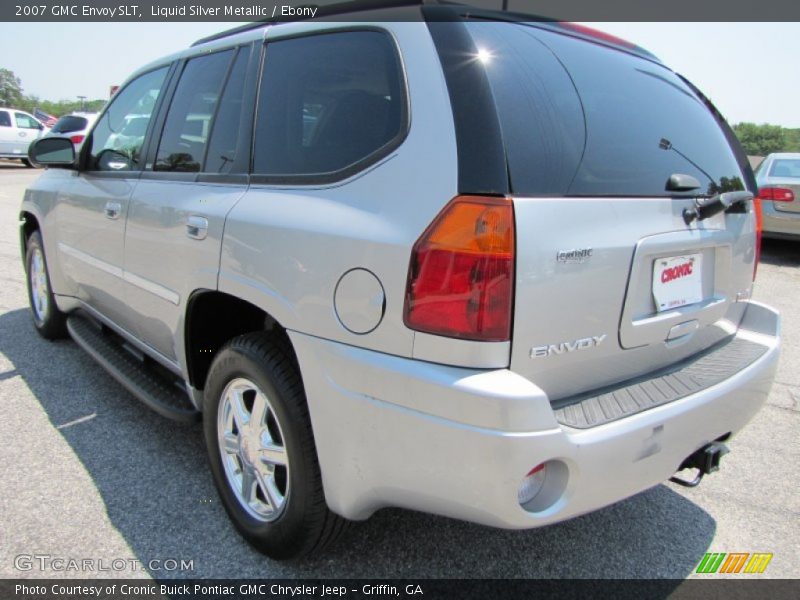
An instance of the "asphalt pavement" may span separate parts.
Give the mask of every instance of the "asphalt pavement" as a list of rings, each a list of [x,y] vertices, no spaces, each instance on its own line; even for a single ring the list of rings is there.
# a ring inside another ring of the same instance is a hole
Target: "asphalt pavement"
[[[125,391],[70,340],[48,343],[36,334],[30,320],[18,239],[18,209],[25,188],[39,173],[9,161],[0,162],[0,419],[0,577],[292,577],[691,578],[705,552],[767,552],[775,554],[762,577],[800,577],[800,442],[800,242],[765,241],[754,296],[782,311],[784,346],[776,381],[767,405],[733,441],[720,473],[707,477],[699,487],[687,490],[667,483],[595,513],[539,530],[504,531],[405,510],[383,509],[366,522],[354,524],[336,545],[315,558],[289,563],[274,562],[251,549],[235,532],[215,494],[199,425],[179,425],[159,417]],[[91,560],[96,571],[39,569],[51,559],[25,559],[33,555]],[[170,570],[170,560],[192,561],[192,570]],[[608,478],[614,478],[614,466],[608,465]]]

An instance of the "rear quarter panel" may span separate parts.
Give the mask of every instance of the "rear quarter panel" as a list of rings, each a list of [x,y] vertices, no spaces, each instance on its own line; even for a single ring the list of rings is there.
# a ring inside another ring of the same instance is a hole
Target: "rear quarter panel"
[[[287,329],[398,355],[412,356],[414,333],[403,325],[403,305],[411,246],[444,205],[457,193],[457,170],[455,136],[448,95],[435,49],[424,23],[383,23],[375,25],[390,32],[396,42],[405,70],[409,102],[410,127],[405,141],[390,156],[347,180],[324,186],[253,185],[228,216],[222,248],[219,289],[259,305]],[[333,300],[337,283],[343,274],[354,267],[370,270],[380,281],[385,293],[385,314],[378,328],[360,336],[345,329],[336,316]],[[288,35],[320,30],[319,24],[294,24],[280,29]],[[348,24],[330,24],[325,30],[336,30]]]

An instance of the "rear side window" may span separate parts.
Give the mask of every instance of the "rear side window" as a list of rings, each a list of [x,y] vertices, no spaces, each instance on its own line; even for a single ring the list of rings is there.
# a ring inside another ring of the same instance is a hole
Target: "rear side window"
[[[468,28],[481,52],[495,97],[508,159],[512,191],[527,195],[626,196],[671,196],[664,188],[670,175],[680,173],[694,176],[702,185],[700,193],[712,194],[722,190],[744,189],[743,175],[719,125],[710,111],[674,73],[659,65],[624,52],[525,25],[502,23],[469,23]]]
[[[5,111],[0,111],[0,126],[7,127],[11,127],[11,121],[9,113]]]
[[[406,120],[405,90],[396,49],[388,34],[375,31],[351,31],[323,34],[274,42],[267,44],[259,101],[254,147],[253,170],[256,174],[277,177],[312,177],[336,179],[385,155],[403,138]]]
[[[241,49],[238,55],[230,74],[222,96],[216,118],[214,120],[205,166],[203,171],[211,173],[230,173],[235,160],[240,127],[240,119],[243,109],[243,96],[249,53]]]
[[[69,133],[83,130],[87,127],[88,121],[85,117],[68,115],[60,118],[56,123],[51,130],[52,133]]]
[[[234,52],[230,50],[192,59],[186,64],[176,89],[167,115],[157,153],[154,171],[199,172],[203,162],[214,116],[228,68]]]

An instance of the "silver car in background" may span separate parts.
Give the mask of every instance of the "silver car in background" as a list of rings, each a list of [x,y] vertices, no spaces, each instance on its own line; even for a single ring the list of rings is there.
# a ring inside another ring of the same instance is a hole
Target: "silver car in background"
[[[800,153],[774,153],[767,156],[756,171],[756,177],[760,192],[763,220],[763,237],[787,239],[800,239],[800,175]]]

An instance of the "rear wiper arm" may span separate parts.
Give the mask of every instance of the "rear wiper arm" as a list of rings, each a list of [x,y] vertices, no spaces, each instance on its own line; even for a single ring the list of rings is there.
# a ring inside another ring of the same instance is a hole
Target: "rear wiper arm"
[[[696,220],[700,221],[711,217],[729,209],[735,205],[747,202],[753,200],[754,196],[750,191],[733,191],[714,195],[713,197],[696,200],[695,207],[683,209],[683,218],[687,225]]]

